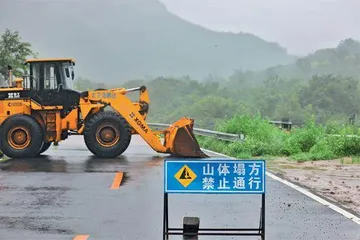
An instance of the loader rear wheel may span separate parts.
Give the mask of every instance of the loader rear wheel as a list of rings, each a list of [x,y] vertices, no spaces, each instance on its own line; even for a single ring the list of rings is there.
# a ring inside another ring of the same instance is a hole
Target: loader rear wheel
[[[115,112],[109,111],[101,111],[91,116],[85,123],[84,136],[85,143],[88,149],[95,155],[99,157],[106,158],[112,158],[117,156],[123,153],[128,147],[130,143],[131,139],[131,130],[130,126],[127,122],[122,116]]]
[[[1,127],[1,149],[5,155],[11,158],[32,158],[37,156],[43,145],[43,139],[44,135],[43,131],[41,127],[35,119],[30,116],[26,115],[15,115],[6,119],[3,123]]]

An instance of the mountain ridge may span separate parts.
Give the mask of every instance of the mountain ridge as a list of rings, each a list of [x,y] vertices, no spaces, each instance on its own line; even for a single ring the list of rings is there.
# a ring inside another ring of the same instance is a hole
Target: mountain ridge
[[[93,1],[91,5],[83,2],[33,2],[16,2],[5,0],[1,3],[0,12],[0,32],[6,28],[19,31],[20,35],[32,44],[35,51],[39,52],[39,57],[74,57],[77,61],[77,69],[78,75],[95,81],[112,83],[151,76],[182,76],[186,75],[199,79],[211,74],[227,77],[237,69],[261,70],[279,64],[286,64],[295,61],[295,57],[287,54],[287,50],[276,43],[268,42],[250,33],[217,32],[189,22],[170,12],[163,3],[156,1],[151,2],[139,1],[107,1],[107,5]],[[27,21],[18,21],[18,15]]]

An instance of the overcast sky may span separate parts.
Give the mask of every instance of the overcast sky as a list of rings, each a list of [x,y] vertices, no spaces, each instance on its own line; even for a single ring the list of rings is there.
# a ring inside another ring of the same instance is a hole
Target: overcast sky
[[[336,46],[339,41],[345,38],[351,37],[360,40],[360,0],[248,0],[159,0],[165,4],[168,10],[189,21],[214,30],[238,32],[249,32],[257,35],[269,41],[275,41],[288,49],[289,53],[299,54],[303,55],[319,48],[330,47]]]

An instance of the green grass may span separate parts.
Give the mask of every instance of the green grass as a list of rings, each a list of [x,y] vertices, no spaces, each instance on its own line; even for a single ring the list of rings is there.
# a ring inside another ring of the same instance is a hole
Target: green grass
[[[358,156],[352,158],[352,162],[350,163],[355,164],[360,164],[360,157]]]
[[[359,128],[352,126],[343,126],[332,123],[324,126],[315,124],[311,119],[301,128],[293,128],[290,134],[269,123],[267,119],[263,119],[258,116],[244,115],[237,115],[218,126],[216,130],[222,132],[238,134],[243,134],[247,137],[244,143],[236,142],[228,142],[205,137],[198,137],[200,145],[204,148],[218,152],[237,158],[242,159],[258,157],[265,158],[270,158],[282,156],[298,161],[319,160],[328,160],[341,157],[360,155],[360,138],[348,138],[344,136],[347,134],[359,134]],[[360,157],[355,157],[353,161],[360,163]],[[338,134],[342,136],[332,136],[327,134]]]

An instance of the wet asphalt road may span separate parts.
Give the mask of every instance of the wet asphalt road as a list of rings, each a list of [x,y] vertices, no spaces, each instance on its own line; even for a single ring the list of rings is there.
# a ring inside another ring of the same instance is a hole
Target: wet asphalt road
[[[163,155],[157,154],[138,137],[134,137],[130,146],[123,156],[116,159],[107,160],[94,158],[86,148],[80,136],[71,136],[68,140],[50,148],[43,157],[36,160],[10,160],[0,164],[0,239],[8,240],[13,239],[49,240],[72,239],[78,235],[84,234],[89,235],[88,240],[136,240],[162,240],[163,178]],[[267,177],[266,224],[266,239],[307,240],[315,239],[348,240],[360,240],[360,226],[299,192]],[[181,227],[183,216],[200,216],[201,227],[258,227],[260,204],[260,196],[238,195],[231,196],[217,195],[169,195],[170,227]],[[110,189],[117,172],[124,172],[122,184],[119,189]],[[199,236],[199,239],[259,239],[259,237],[219,237]],[[170,239],[183,239],[178,236],[171,236]]]

